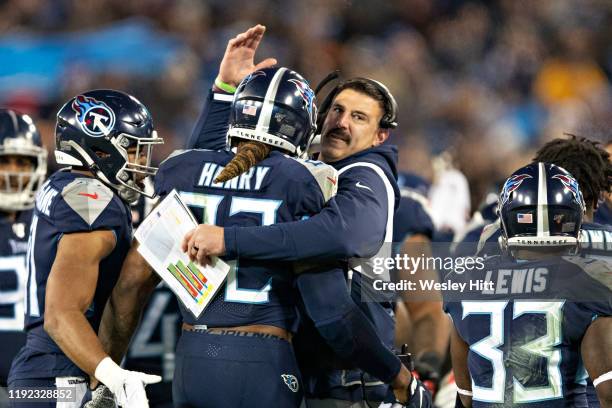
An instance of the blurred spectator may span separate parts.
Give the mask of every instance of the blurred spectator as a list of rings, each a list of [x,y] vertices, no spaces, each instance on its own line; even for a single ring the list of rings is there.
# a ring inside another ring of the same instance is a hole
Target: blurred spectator
[[[392,0],[387,2],[338,0],[287,1],[193,0],[0,0],[0,105],[12,105],[35,115],[47,142],[52,143],[52,123],[60,101],[89,88],[114,87],[134,94],[150,107],[167,145],[155,152],[157,161],[185,142],[206,91],[216,74],[216,66],[228,38],[253,23],[267,24],[268,29],[258,57],[275,56],[282,65],[291,66],[304,73],[314,85],[333,69],[340,69],[347,75],[369,76],[386,83],[399,102],[399,126],[392,139],[401,147],[400,167],[432,180],[431,158],[445,152],[453,152],[455,165],[469,179],[471,203],[480,203],[492,177],[507,174],[510,168],[527,163],[534,148],[548,139],[577,130],[583,123],[607,120],[612,112],[610,77],[612,70],[612,6],[602,0],[502,0],[492,1],[460,0]]]

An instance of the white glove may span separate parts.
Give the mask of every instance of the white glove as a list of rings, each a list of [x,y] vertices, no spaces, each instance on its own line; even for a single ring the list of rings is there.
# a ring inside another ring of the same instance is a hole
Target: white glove
[[[151,375],[134,371],[124,370],[113,361],[110,357],[106,357],[97,366],[95,372],[95,377],[101,382],[108,387],[115,397],[118,405],[124,408],[148,408],[148,402],[145,390],[146,385],[160,382],[162,378],[156,375]]]

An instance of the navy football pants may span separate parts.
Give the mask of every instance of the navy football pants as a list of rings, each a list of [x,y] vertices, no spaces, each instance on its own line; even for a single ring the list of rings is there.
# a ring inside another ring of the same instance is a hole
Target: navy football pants
[[[183,331],[177,346],[175,373],[173,384],[173,397],[175,408],[270,407],[299,407],[303,396],[301,379],[292,346],[289,342],[275,337],[239,336],[228,334],[211,334],[204,332]]]

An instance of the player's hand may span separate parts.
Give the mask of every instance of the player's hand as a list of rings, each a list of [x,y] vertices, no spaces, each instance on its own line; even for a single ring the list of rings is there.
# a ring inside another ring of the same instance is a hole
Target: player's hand
[[[182,249],[189,257],[191,261],[195,260],[202,265],[208,264],[210,261],[207,257],[214,256],[221,256],[225,254],[225,249],[224,228],[212,225],[200,224],[197,228],[187,233],[184,238],[182,244]]]
[[[416,376],[412,376],[410,383],[404,395],[398,395],[397,391],[394,387],[393,391],[395,398],[395,402],[386,402],[381,404],[379,408],[401,408],[405,407],[410,408],[429,408],[433,406],[432,397],[428,390],[423,385],[421,381]]]
[[[441,359],[436,352],[427,352],[416,359],[414,367],[419,379],[430,392],[434,396],[437,390],[439,384],[440,378],[439,372],[441,364]]]
[[[160,382],[162,380],[160,376],[147,374],[134,371],[124,370],[112,361],[111,357],[106,357],[97,366],[95,372],[95,377],[107,387],[115,397],[117,404],[124,408],[148,408],[148,402],[145,390],[146,385]]]
[[[263,37],[266,27],[258,24],[233,38],[229,41],[219,69],[218,79],[225,83],[235,87],[249,74],[257,70],[274,66],[278,62],[273,58],[268,58],[257,64],[254,63],[254,59],[255,53]]]
[[[115,398],[113,394],[108,387],[103,384],[99,383],[94,389],[89,391],[88,401],[81,407],[85,408],[116,408]]]

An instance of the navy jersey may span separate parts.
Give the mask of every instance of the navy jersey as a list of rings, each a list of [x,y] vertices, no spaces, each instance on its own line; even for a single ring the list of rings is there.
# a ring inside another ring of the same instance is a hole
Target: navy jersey
[[[465,290],[451,292],[455,295],[445,297],[445,310],[451,317],[458,333],[469,346],[468,365],[472,381],[473,407],[507,406],[511,403],[521,407],[586,407],[585,383],[586,375],[581,362],[580,345],[585,332],[594,317],[612,315],[611,275],[612,271],[610,263],[579,256],[568,256],[536,261],[522,262],[493,257],[484,264],[485,268],[460,275],[453,275],[453,282],[466,284]]]
[[[0,386],[5,386],[11,362],[13,358],[25,342],[25,333],[23,333],[24,317],[24,296],[27,276],[25,258],[32,210],[17,212],[14,220],[4,214],[0,213],[0,345]]]
[[[52,175],[37,194],[36,203],[31,225],[26,263],[28,273],[25,318],[25,327],[27,334],[27,342],[13,362],[10,377],[14,379],[39,378],[76,375],[83,375],[83,372],[66,357],[58,346],[43,329],[44,320],[46,284],[56,257],[58,243],[64,234],[102,230],[112,230],[116,238],[116,244],[112,253],[100,262],[98,279],[93,301],[86,313],[86,317],[93,329],[97,332],[106,302],[116,282],[124,259],[131,244],[132,231],[129,207],[110,189],[96,179],[70,172],[61,171]]]
[[[334,169],[320,162],[294,159],[276,151],[249,171],[224,183],[214,183],[214,179],[234,156],[231,151],[189,150],[176,153],[162,163],[155,180],[155,190],[161,197],[175,188],[200,222],[205,222],[222,226],[249,226],[268,225],[298,220],[320,211],[328,200],[335,192],[337,177]],[[295,305],[297,297],[293,282],[292,263],[278,262],[239,259],[239,261],[230,261],[230,270],[225,284],[198,319],[180,305],[185,323],[205,325],[212,327],[230,327],[257,324],[272,325],[296,332],[298,321]]]
[[[429,211],[427,197],[423,195],[418,191],[413,189],[403,187],[399,189],[401,195],[399,205],[394,215],[393,238],[393,243],[402,243],[409,235],[420,234],[427,236],[431,240],[434,230],[434,225]]]

